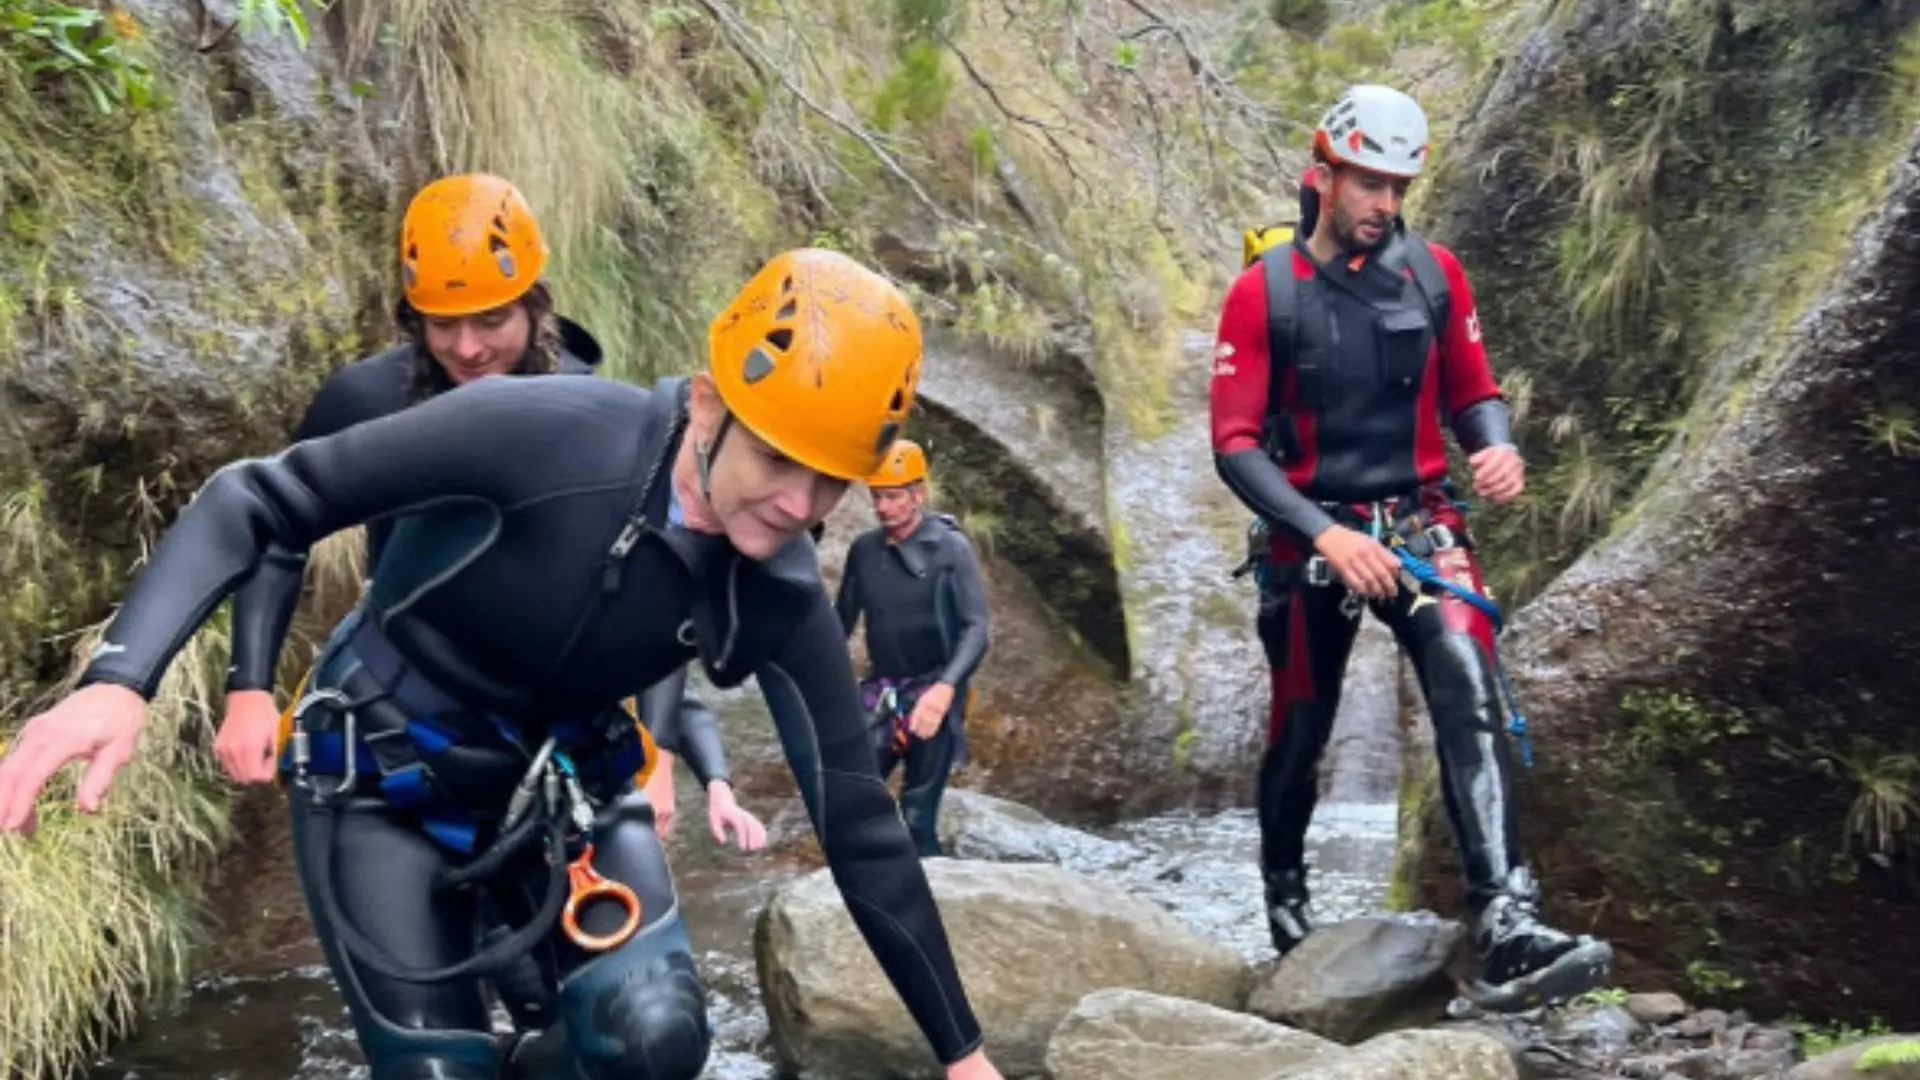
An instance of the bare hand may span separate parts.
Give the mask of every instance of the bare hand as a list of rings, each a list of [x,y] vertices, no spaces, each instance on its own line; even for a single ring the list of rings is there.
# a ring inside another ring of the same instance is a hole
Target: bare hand
[[[25,724],[0,765],[0,833],[13,832],[31,835],[36,827],[35,805],[53,775],[70,762],[83,759],[89,763],[77,786],[77,804],[84,813],[97,813],[117,773],[133,755],[145,717],[146,703],[134,690],[102,682],[79,689]]]
[[[674,755],[668,751],[659,750],[660,760],[653,770],[643,790],[644,795],[653,809],[655,832],[663,842],[669,839],[677,813],[673,769]]]
[[[1525,465],[1516,448],[1511,445],[1503,444],[1485,448],[1470,456],[1469,463],[1473,471],[1473,483],[1476,493],[1495,504],[1504,504],[1518,497],[1525,489]]]
[[[956,688],[942,681],[929,687],[918,697],[909,721],[909,728],[914,736],[924,741],[937,734],[952,704]]]
[[[241,690],[228,693],[226,712],[214,743],[214,752],[222,768],[233,781],[242,784],[265,783],[274,780],[280,716],[270,692],[263,690]]]
[[[1003,1080],[1002,1074],[987,1060],[984,1050],[976,1050],[975,1052],[946,1068],[946,1080]]]
[[[1401,564],[1383,544],[1353,529],[1337,525],[1323,532],[1314,542],[1315,547],[1343,583],[1355,592],[1374,599],[1390,599],[1398,593]]]
[[[752,814],[739,807],[729,782],[714,779],[707,787],[707,809],[710,828],[716,842],[723,846],[727,844],[729,830],[733,833],[742,851],[758,851],[766,845],[766,832],[762,823]]]

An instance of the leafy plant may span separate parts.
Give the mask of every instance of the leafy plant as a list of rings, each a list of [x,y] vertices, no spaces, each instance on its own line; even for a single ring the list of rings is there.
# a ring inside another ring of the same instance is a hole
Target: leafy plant
[[[155,103],[152,70],[129,51],[129,45],[139,36],[136,22],[122,11],[109,14],[91,8],[40,0],[0,0],[0,46],[13,56],[25,77],[56,83],[66,81],[78,86],[98,113],[106,116],[122,105],[143,110]]]

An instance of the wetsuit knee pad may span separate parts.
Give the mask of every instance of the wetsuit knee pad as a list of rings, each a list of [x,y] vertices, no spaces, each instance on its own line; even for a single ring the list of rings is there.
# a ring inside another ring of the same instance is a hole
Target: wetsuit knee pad
[[[1487,660],[1477,641],[1470,634],[1446,633],[1436,638],[1426,648],[1423,666],[1427,690],[1427,703],[1436,731],[1459,730],[1490,733],[1500,730],[1492,675]]]
[[[677,912],[647,928],[621,948],[587,963],[560,983],[560,1008],[580,1074],[587,1080],[695,1080],[705,1068],[712,1038],[703,991],[693,963],[684,927]]]

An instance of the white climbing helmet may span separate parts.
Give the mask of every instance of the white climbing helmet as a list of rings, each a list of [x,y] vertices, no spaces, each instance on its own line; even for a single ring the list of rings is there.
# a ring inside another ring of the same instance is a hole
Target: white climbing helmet
[[[1410,178],[1421,175],[1429,149],[1428,117],[1412,97],[1384,85],[1364,84],[1349,87],[1325,114],[1314,132],[1315,151],[1335,165],[1349,165],[1392,176]]]

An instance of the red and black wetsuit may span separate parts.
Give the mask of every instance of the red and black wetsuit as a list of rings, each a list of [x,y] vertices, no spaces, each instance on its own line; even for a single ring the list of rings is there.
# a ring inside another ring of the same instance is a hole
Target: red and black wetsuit
[[[1382,251],[1318,266],[1297,240],[1290,255],[1296,288],[1291,340],[1277,351],[1270,345],[1266,269],[1257,262],[1234,282],[1221,315],[1210,390],[1213,446],[1221,478],[1272,530],[1257,626],[1272,669],[1271,726],[1258,789],[1268,894],[1302,891],[1304,840],[1315,802],[1317,763],[1328,738],[1358,620],[1344,588],[1312,585],[1303,572],[1316,537],[1336,524],[1366,530],[1375,520],[1430,541],[1444,525],[1459,542],[1433,551],[1429,559],[1446,578],[1481,591],[1482,583],[1460,511],[1447,495],[1443,425],[1470,451],[1510,441],[1507,408],[1487,364],[1471,292],[1458,260],[1442,246],[1427,245],[1447,281],[1446,325],[1434,333],[1432,309],[1405,268],[1405,245],[1425,242],[1401,232]],[[1406,589],[1372,607],[1413,659],[1435,723],[1445,796],[1461,846],[1476,910],[1500,888],[1519,858],[1509,779],[1510,766],[1491,663],[1492,629],[1484,613],[1458,598]]]

